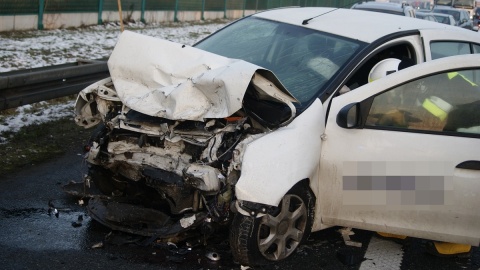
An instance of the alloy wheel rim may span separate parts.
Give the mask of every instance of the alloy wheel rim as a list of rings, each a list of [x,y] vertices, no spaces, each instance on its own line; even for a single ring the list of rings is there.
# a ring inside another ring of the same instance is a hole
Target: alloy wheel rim
[[[307,207],[301,198],[296,195],[288,194],[282,200],[278,214],[274,215],[267,214],[261,218],[258,234],[258,244],[260,252],[265,258],[274,261],[278,261],[284,259],[293,253],[300,243],[303,237],[306,228],[307,220]]]

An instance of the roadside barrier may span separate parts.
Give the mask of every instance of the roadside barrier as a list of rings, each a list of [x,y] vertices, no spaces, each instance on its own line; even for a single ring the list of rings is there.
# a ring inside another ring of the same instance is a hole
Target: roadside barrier
[[[109,73],[106,60],[79,60],[75,63],[72,63],[45,67],[29,69],[0,73],[0,110],[3,110],[37,102],[43,101],[75,94],[94,82],[110,76]]]

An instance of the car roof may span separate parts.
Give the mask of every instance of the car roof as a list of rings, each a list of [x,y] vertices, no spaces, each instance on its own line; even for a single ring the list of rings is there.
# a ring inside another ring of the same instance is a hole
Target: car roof
[[[458,31],[457,27],[424,20],[419,20],[414,18],[383,13],[351,9],[316,7],[299,7],[297,8],[284,8],[265,11],[252,15],[255,17],[281,22],[334,34],[370,43],[384,36],[402,31],[422,29],[445,29],[449,31]],[[311,18],[306,25],[302,24],[303,21]]]
[[[417,15],[425,16],[432,15],[433,15],[433,13],[427,12],[421,12],[417,11],[416,14]]]
[[[453,16],[449,14],[441,13],[431,13],[433,16],[437,18],[437,21],[441,22],[439,23],[444,23],[442,18],[448,18],[449,25],[455,25],[455,20]]]
[[[438,6],[438,5],[434,7],[433,10],[451,10],[460,12],[460,9],[457,9],[453,7],[449,6]]]
[[[454,17],[452,15],[444,13],[440,13],[432,12],[431,14],[435,16],[436,16],[439,15],[437,16],[450,17]]]
[[[416,12],[416,18],[421,19],[433,21],[437,22],[437,20],[433,14],[429,13],[420,12]]]
[[[452,15],[443,13],[431,13],[432,15],[442,17],[448,17],[453,19],[454,21],[454,17]]]
[[[399,3],[381,2],[363,2],[361,3],[356,4],[351,8],[358,9],[363,9],[361,8],[370,9],[378,9],[394,11],[398,11],[403,12],[404,9],[409,7],[408,5],[404,5]]]

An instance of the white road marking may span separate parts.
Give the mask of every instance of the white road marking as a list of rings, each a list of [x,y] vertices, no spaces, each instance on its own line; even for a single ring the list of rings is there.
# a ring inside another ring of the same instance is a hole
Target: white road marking
[[[403,254],[402,245],[399,244],[392,241],[381,239],[375,236],[374,235],[371,239],[365,254],[365,261],[360,265],[360,270],[383,269],[399,270],[401,265]]]

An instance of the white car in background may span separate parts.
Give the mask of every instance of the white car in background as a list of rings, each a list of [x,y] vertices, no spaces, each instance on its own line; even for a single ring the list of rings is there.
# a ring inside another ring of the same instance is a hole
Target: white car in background
[[[414,8],[406,3],[400,3],[380,2],[371,1],[367,2],[363,2],[354,4],[351,8],[354,9],[384,13],[397,15],[411,17],[416,17],[416,12]]]
[[[422,12],[416,11],[416,18],[421,19],[427,20],[430,21],[437,22],[437,19],[432,13],[428,12]]]
[[[449,25],[455,26],[456,24],[454,17],[452,15],[440,13],[430,13],[436,18],[437,22]]]
[[[458,9],[448,6],[435,6],[432,11],[435,13],[439,13],[448,14],[453,16],[455,20],[456,26],[466,29],[473,30],[473,22],[468,11],[462,9]]]
[[[400,16],[349,9],[323,8],[286,8],[261,12],[234,22],[191,47],[126,31],[121,36],[108,62],[111,77],[82,90],[77,101],[77,123],[85,127],[99,126],[93,134],[86,157],[89,173],[85,181],[100,188],[104,195],[93,195],[86,208],[94,219],[113,229],[179,242],[195,232],[212,233],[217,226],[230,226],[230,243],[235,260],[244,265],[256,265],[283,260],[292,254],[311,232],[334,226],[341,226],[406,235],[427,239],[480,245],[480,134],[476,114],[455,120],[444,116],[467,104],[480,102],[478,87],[467,96],[460,95],[464,86],[452,80],[456,89],[446,90],[438,84],[440,77],[456,74],[476,85],[480,84],[480,39],[477,33],[442,24]],[[370,83],[367,78],[373,66],[386,58],[409,59],[414,65]],[[433,120],[423,105],[442,111],[443,120]]]

